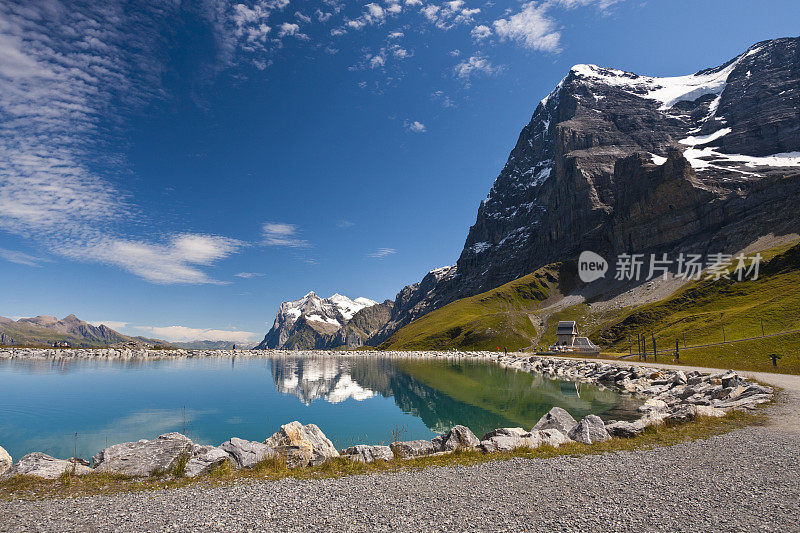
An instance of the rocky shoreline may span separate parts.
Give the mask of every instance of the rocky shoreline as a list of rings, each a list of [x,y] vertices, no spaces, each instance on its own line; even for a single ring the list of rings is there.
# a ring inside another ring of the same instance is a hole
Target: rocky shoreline
[[[647,399],[639,408],[640,418],[634,421],[603,421],[594,414],[577,421],[562,408],[554,407],[532,428],[498,428],[479,438],[464,426],[457,426],[431,440],[395,442],[390,445],[358,445],[339,451],[316,425],[291,422],[262,442],[232,438],[218,446],[198,445],[181,433],[168,433],[154,439],[113,445],[94,455],[92,463],[79,459],[60,460],[39,452],[29,453],[15,463],[0,446],[0,481],[20,474],[54,480],[65,473],[80,475],[96,472],[120,474],[138,478],[168,473],[191,477],[201,476],[226,463],[234,469],[252,468],[262,461],[272,459],[283,461],[289,469],[314,466],[339,457],[365,463],[408,459],[469,449],[486,453],[544,446],[557,446],[573,442],[592,444],[615,438],[633,438],[650,426],[687,423],[697,417],[722,417],[732,410],[750,410],[773,399],[774,389],[747,380],[732,371],[714,374],[655,369],[618,363],[542,357],[519,354],[499,354],[491,352],[298,352],[235,350],[61,350],[20,348],[0,350],[0,359],[62,360],[79,358],[118,360],[190,357],[340,356],[397,356],[421,358],[443,357],[487,360],[518,371],[545,374],[556,378],[607,385]]]

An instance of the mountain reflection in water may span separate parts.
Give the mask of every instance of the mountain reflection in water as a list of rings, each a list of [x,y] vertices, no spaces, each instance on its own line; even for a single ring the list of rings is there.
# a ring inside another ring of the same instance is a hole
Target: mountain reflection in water
[[[491,363],[455,359],[443,360],[394,357],[285,357],[270,358],[274,384],[279,392],[296,396],[307,405],[319,400],[338,404],[348,399],[363,400],[378,394],[392,399],[404,412],[420,418],[432,431],[441,433],[458,424],[468,426],[479,436],[495,428],[520,426],[528,430],[553,406],[563,407],[577,419],[594,413],[606,419],[626,420],[634,418],[639,401],[596,385],[554,380],[540,375],[505,369]]]
[[[501,368],[494,363],[449,359],[420,359],[366,355],[262,356],[108,360],[81,359],[0,361],[0,444],[15,458],[37,450],[63,459],[77,454],[86,459],[108,446],[174,431],[184,432],[197,443],[217,445],[234,436],[261,442],[282,425],[294,420],[317,424],[339,449],[359,443],[388,443],[399,428],[402,439],[429,439],[457,424],[468,426],[479,436],[497,427],[531,427],[553,406],[562,406],[578,419],[592,412],[605,418],[626,419],[634,416],[638,401],[597,386],[552,380],[542,376]]]

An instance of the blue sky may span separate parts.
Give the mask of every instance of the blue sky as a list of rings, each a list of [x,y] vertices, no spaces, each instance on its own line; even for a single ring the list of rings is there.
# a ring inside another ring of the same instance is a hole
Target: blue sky
[[[482,201],[536,105],[575,63],[592,63],[652,75],[681,75],[723,63],[759,40],[798,34],[800,7],[796,1],[708,1],[546,0],[541,2],[273,0],[248,1],[76,2],[13,0],[0,6],[0,316],[73,314],[130,333],[179,340],[195,338],[258,340],[264,335],[281,301],[298,298],[312,289],[325,297],[335,292],[384,300],[436,267],[454,263]]]

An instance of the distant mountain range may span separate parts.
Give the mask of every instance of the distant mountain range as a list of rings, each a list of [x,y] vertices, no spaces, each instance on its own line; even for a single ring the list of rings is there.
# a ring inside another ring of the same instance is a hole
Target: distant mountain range
[[[537,106],[477,214],[456,265],[430,271],[420,282],[403,288],[393,301],[382,304],[389,313],[387,321],[381,316],[358,342],[378,346],[411,322],[454,301],[484,293],[552,264],[574,260],[584,250],[591,250],[609,258],[621,253],[736,253],[766,236],[781,237],[800,232],[800,38],[784,38],[760,42],[724,64],[685,76],[657,78],[593,65],[576,65]],[[344,346],[341,323],[309,329],[324,332],[325,342],[313,340],[316,347]],[[281,335],[281,311],[270,333]],[[270,345],[290,346],[279,339]]]
[[[96,326],[77,318],[73,313],[61,319],[53,316],[43,315],[15,320],[0,316],[0,346],[51,346],[55,343],[68,343],[70,347],[91,348],[113,346],[129,346],[148,347],[153,346],[192,349],[229,349],[233,347],[252,348],[253,344],[240,344],[229,341],[218,341],[202,340],[179,342],[170,342],[138,336],[129,336],[118,332],[103,324]]]
[[[153,341],[124,335],[104,325],[95,326],[78,318],[73,313],[60,320],[54,316],[42,315],[31,318],[22,318],[15,320],[0,316],[0,345],[51,345],[55,342],[66,342],[75,347],[99,347],[125,343],[140,344],[153,343]]]

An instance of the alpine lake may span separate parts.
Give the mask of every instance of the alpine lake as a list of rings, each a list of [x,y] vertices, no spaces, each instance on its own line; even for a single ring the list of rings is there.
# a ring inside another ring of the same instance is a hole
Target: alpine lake
[[[182,432],[200,444],[218,445],[232,437],[261,441],[292,420],[317,424],[339,450],[355,444],[379,444],[399,440],[429,439],[459,423],[468,427],[479,437],[494,428],[519,426],[529,430],[553,405],[565,408],[576,420],[593,413],[604,419],[629,420],[637,417],[638,399],[596,385],[556,380],[471,359],[358,356],[288,356],[202,357],[127,361],[82,359],[0,361],[0,444],[16,459],[38,450],[58,458],[81,457],[87,459],[105,447],[122,442],[150,439],[167,432]]]

